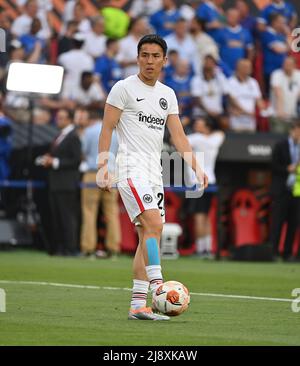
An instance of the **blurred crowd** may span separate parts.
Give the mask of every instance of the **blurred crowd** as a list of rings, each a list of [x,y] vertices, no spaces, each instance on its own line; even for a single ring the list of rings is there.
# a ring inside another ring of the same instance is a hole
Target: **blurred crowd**
[[[152,32],[164,37],[168,45],[168,64],[160,79],[174,89],[178,97],[183,125],[188,133],[192,132],[194,120],[198,117],[208,117],[213,120],[216,128],[253,132],[261,129],[260,121],[267,118],[268,122],[263,129],[279,132],[287,132],[289,121],[298,114],[298,106],[300,87],[300,73],[297,69],[297,60],[291,46],[293,29],[297,26],[297,14],[292,5],[282,0],[274,0],[255,17],[251,14],[246,0],[234,0],[232,7],[224,9],[225,0],[209,0],[180,2],[173,0],[132,0],[127,11],[117,8],[114,1],[65,1],[61,10],[61,23],[58,29],[51,16],[54,7],[51,1],[37,0],[15,0],[20,15],[12,19],[6,6],[0,6],[0,27],[7,32],[7,52],[1,54],[0,71],[0,86],[6,115],[17,122],[25,122],[29,120],[28,101],[26,96],[6,91],[5,84],[8,68],[11,62],[20,61],[25,62],[59,64],[65,68],[65,77],[61,93],[53,99],[43,95],[34,103],[34,122],[38,124],[55,123],[55,112],[62,107],[73,110],[81,107],[102,111],[108,93],[115,82],[137,72],[136,49],[138,41],[143,35]],[[91,16],[87,3],[92,4],[96,12]]]

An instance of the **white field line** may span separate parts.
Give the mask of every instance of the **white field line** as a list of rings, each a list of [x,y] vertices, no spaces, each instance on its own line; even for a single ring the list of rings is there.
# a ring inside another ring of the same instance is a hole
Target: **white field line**
[[[91,289],[102,290],[125,291],[132,291],[132,289],[128,288],[115,287],[97,286],[88,285],[70,284],[59,283],[47,282],[25,281],[20,281],[0,280],[0,284],[15,284],[30,285],[45,286],[49,286],[69,288]],[[268,301],[279,302],[292,302],[294,299],[277,298],[263,297],[252,296],[240,295],[222,294],[206,293],[202,293],[190,292],[191,295],[196,296],[208,296],[212,297],[231,298],[237,299],[256,300]]]

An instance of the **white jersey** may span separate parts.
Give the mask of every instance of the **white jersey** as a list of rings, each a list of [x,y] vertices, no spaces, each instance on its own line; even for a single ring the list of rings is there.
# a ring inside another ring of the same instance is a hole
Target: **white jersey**
[[[142,82],[137,75],[133,75],[124,80],[117,82],[113,87],[107,98],[107,103],[120,109],[123,111],[116,127],[119,145],[119,148],[116,163],[116,177],[119,182],[128,178],[136,178],[147,181],[154,184],[161,184],[162,176],[162,170],[160,162],[165,126],[169,114],[178,114],[178,103],[174,91],[170,88],[158,81],[154,86],[150,86]]]

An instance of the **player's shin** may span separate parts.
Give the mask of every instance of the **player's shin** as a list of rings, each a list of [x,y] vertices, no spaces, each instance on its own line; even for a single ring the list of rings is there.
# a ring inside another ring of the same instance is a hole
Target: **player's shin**
[[[150,289],[152,293],[163,283],[162,270],[161,271],[160,259],[158,242],[156,238],[149,238],[147,239],[146,240],[146,246],[147,252],[148,262],[146,266],[146,271],[148,279],[150,283]]]

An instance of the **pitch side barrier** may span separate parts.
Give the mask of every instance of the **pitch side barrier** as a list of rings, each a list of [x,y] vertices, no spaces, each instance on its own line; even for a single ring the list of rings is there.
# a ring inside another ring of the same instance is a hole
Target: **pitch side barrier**
[[[45,181],[33,180],[0,180],[0,188],[23,189],[25,189],[29,187],[35,189],[42,189],[46,188],[47,184]],[[170,186],[172,187],[164,187],[165,191],[180,192],[191,191],[195,190],[196,186],[188,187],[184,186],[180,187],[174,186]],[[87,188],[97,188],[98,186],[94,183],[80,183],[79,186],[80,189]],[[218,186],[216,185],[211,185],[205,189],[205,192],[209,192],[216,193],[218,192]]]

